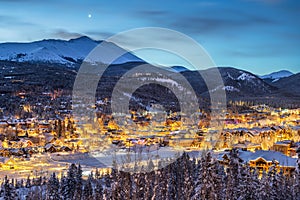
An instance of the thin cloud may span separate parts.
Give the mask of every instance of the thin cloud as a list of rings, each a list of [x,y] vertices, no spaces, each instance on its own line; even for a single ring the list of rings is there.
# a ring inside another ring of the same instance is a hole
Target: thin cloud
[[[0,26],[10,27],[19,26],[17,27],[22,26],[37,26],[39,25],[29,22],[23,21],[23,20],[16,17],[9,16],[5,15],[0,15]]]
[[[278,22],[274,20],[267,17],[254,15],[239,11],[231,10],[223,11],[222,16],[212,16],[208,13],[198,17],[199,16],[194,17],[188,16],[179,18],[171,22],[171,23],[167,25],[178,30],[183,30],[189,33],[195,34],[199,34],[214,33],[221,34],[225,31],[234,31],[239,30],[242,28],[247,28],[252,26],[267,25],[274,25],[278,23]]]
[[[115,34],[113,32],[99,31],[88,31],[83,33],[89,36],[94,37],[97,39],[105,39]]]
[[[60,29],[57,30],[51,34],[55,37],[58,37],[62,39],[70,39],[77,38],[83,36],[84,36],[84,35],[80,33],[70,32],[66,30]]]
[[[137,15],[145,17],[153,17],[164,16],[170,13],[166,12],[168,11],[160,10],[141,10],[143,11],[139,11],[135,14]]]
[[[255,58],[272,57],[276,56],[281,57],[279,56],[289,55],[289,52],[286,51],[287,48],[289,48],[289,46],[285,46],[280,44],[259,44],[261,45],[256,45],[244,47],[243,49],[235,50],[229,50],[225,52],[224,53],[224,54],[235,57],[251,58]]]
[[[277,4],[279,4],[283,2],[283,0],[245,0],[243,1],[254,2],[266,4],[272,5]]]
[[[185,14],[176,14],[163,10],[144,10],[134,13],[134,16],[141,17],[153,23],[153,25],[158,24],[162,26],[180,31],[183,31],[188,34],[209,34],[213,33],[219,34],[228,31],[237,30],[241,28],[246,28],[250,26],[269,25],[274,25],[278,23],[275,19],[272,19],[267,16],[264,16],[252,13],[244,12],[240,10],[230,9],[225,10],[220,8],[217,3],[212,5],[214,5],[211,11],[203,10],[203,9],[204,5],[208,6],[213,6],[207,2],[202,2],[205,4],[199,7],[199,11],[202,15],[197,15],[193,12]],[[217,15],[214,13],[222,13],[222,15]]]

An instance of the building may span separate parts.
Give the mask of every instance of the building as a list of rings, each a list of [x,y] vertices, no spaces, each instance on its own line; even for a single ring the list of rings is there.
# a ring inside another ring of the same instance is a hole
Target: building
[[[253,152],[257,150],[261,150],[262,149],[261,144],[257,144],[246,141],[247,142],[241,142],[237,144],[235,144],[234,143],[233,148],[239,149],[245,151],[249,151]]]
[[[282,153],[288,156],[296,156],[296,151],[299,145],[300,145],[299,142],[296,142],[296,143],[291,140],[282,140],[284,141],[279,141],[275,143],[271,149],[275,151],[281,152]]]
[[[239,151],[240,162],[245,163],[243,164],[248,164],[250,167],[258,169],[261,173],[263,171],[268,171],[269,169],[272,165],[272,163],[275,163],[278,170],[282,170],[283,172],[288,174],[292,172],[296,169],[297,160],[296,158],[292,158],[283,154],[283,153],[275,151],[269,151],[259,150],[255,152],[254,153],[249,151]],[[230,159],[229,152],[224,152],[217,155],[217,158],[220,163],[226,166],[229,163]]]

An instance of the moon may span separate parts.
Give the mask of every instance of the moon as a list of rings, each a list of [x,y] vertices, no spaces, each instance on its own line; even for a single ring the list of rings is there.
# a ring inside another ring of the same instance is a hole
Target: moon
[[[90,14],[88,14],[88,18],[91,18],[93,16]]]

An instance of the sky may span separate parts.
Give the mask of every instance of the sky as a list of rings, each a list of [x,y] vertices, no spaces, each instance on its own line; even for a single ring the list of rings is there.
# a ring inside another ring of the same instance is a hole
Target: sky
[[[276,0],[213,0],[209,1],[193,0],[167,0],[163,1],[153,0],[149,1],[131,0],[116,0],[112,1],[102,0],[53,0],[49,1],[31,0],[0,0],[0,42],[26,42],[52,38],[59,39],[69,39],[86,35],[97,40],[101,40],[113,35],[133,28],[152,27],[160,27],[167,28],[181,32],[191,37],[203,46],[218,66],[231,66],[247,70],[260,75],[284,69],[290,70],[295,73],[300,72],[300,11],[300,1]],[[181,63],[169,63],[179,65]],[[162,36],[161,40],[166,39]]]

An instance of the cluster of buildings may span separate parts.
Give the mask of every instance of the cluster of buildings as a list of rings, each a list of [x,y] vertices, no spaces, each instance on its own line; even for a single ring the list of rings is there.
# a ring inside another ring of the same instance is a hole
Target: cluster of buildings
[[[205,126],[200,119],[197,127],[183,125],[175,113],[167,115],[167,120],[161,121],[151,121],[151,114],[145,113],[144,115],[134,112],[129,116],[135,123],[120,125],[112,117],[107,120],[100,119],[102,134],[106,135],[108,139],[107,142],[122,148],[134,149],[133,146],[155,146],[154,150],[160,147],[168,146],[173,147],[182,147],[189,151],[197,151],[209,148],[213,148],[217,154],[221,155],[220,162],[226,164],[226,156],[231,149],[239,149],[243,162],[247,163],[252,167],[267,170],[274,163],[286,173],[293,171],[296,166],[297,150],[300,146],[300,109],[275,109],[264,106],[253,106],[251,110],[246,111],[239,113],[227,113],[225,118],[220,120],[224,129],[218,134],[218,138],[211,141],[208,137],[217,131],[213,127]],[[203,113],[200,115],[204,116],[207,114]]]
[[[139,112],[133,111],[127,115],[111,115],[98,112],[93,122],[83,124],[75,119],[61,108],[57,117],[48,119],[31,118],[21,119],[13,118],[1,119],[0,124],[0,166],[12,166],[13,158],[27,158],[39,153],[76,152],[86,152],[101,148],[108,149],[112,146],[127,151],[134,151],[136,147],[145,148],[150,152],[165,147],[183,148],[187,151],[200,151],[204,149],[213,149],[217,152],[219,161],[225,165],[228,160],[228,152],[232,149],[239,149],[241,158],[246,163],[253,167],[266,170],[275,162],[286,172],[291,171],[296,167],[297,150],[300,146],[300,109],[276,109],[265,106],[254,106],[249,110],[237,113],[229,112],[217,122],[223,127],[221,131],[209,126],[209,114],[204,111],[197,113],[197,122],[183,123],[181,113],[171,112],[167,113],[157,110]],[[26,112],[31,112],[30,107],[26,108]],[[211,138],[210,135],[217,135],[217,138]]]
[[[254,106],[254,111],[241,113],[236,115],[228,114],[229,118],[222,133],[218,145],[220,151],[218,159],[222,163],[226,165],[228,161],[228,151],[232,149],[239,149],[239,155],[243,162],[262,171],[266,171],[275,163],[276,166],[285,173],[289,173],[295,170],[297,163],[298,152],[297,151],[300,147],[300,109],[274,109],[267,106]]]
[[[48,119],[49,120],[32,118],[24,119],[9,118],[0,120],[0,168],[3,168],[7,162],[11,160],[18,159],[30,158],[35,154],[61,152],[84,151],[82,144],[75,133],[76,127],[71,118],[65,117],[66,118]]]

